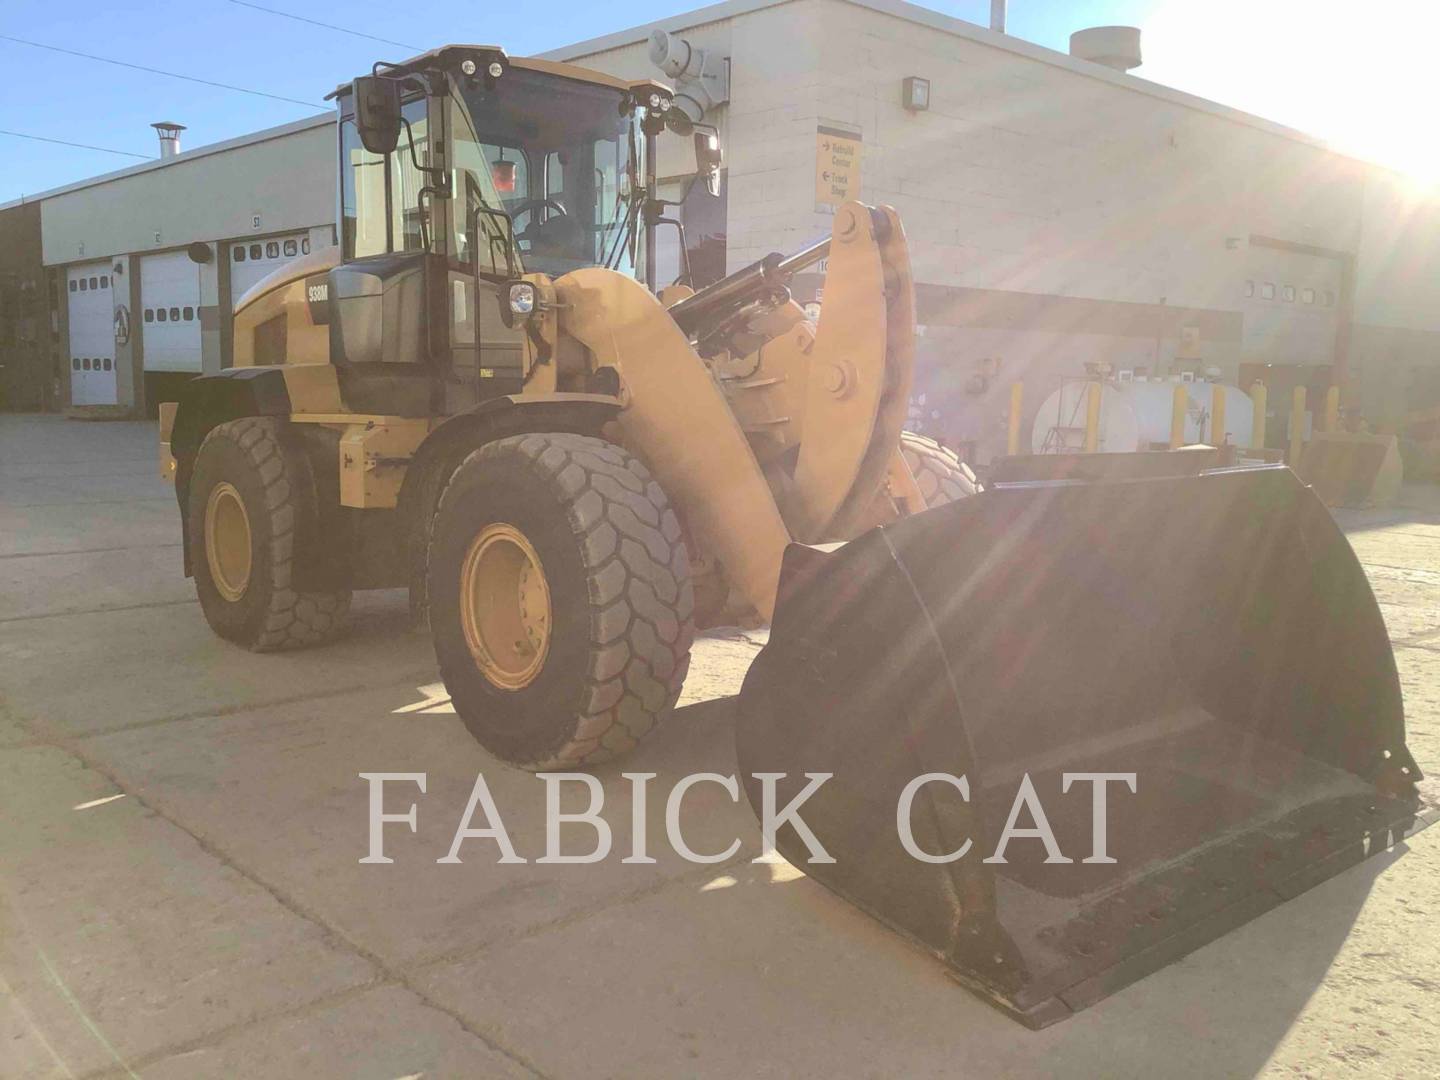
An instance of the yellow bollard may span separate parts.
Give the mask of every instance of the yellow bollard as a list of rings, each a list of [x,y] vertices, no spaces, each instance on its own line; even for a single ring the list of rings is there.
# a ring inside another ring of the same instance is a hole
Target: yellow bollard
[[[1306,408],[1306,387],[1302,385],[1295,387],[1292,394],[1292,404],[1289,429],[1289,449],[1286,463],[1292,468],[1297,468],[1303,447],[1303,427]]]
[[[1210,428],[1210,442],[1217,447],[1225,445],[1226,441],[1225,423],[1226,417],[1226,399],[1225,386],[1218,383],[1212,384]]]
[[[1087,404],[1086,421],[1083,452],[1094,453],[1098,448],[1098,432],[1101,408],[1102,388],[1100,382],[1092,382],[1087,385]]]
[[[1324,432],[1333,434],[1339,430],[1339,419],[1340,389],[1338,385],[1333,385],[1327,390],[1324,418]]]
[[[1250,395],[1253,405],[1253,427],[1251,445],[1253,449],[1264,449],[1266,436],[1267,388],[1265,384],[1257,380],[1250,388]]]
[[[1174,389],[1172,409],[1172,419],[1170,441],[1170,450],[1179,449],[1184,443],[1185,423],[1189,398],[1186,386],[1182,383],[1176,383]]]
[[[1007,453],[1010,457],[1020,453],[1020,439],[1024,383],[1017,382],[1012,385],[1010,397],[1010,404],[1008,420]]]

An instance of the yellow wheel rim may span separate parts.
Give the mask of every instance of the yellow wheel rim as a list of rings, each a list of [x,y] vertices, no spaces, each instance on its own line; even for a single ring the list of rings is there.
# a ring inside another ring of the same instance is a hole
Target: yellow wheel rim
[[[520,530],[504,522],[487,525],[473,540],[462,565],[460,585],[460,614],[467,645],[481,673],[496,687],[516,691],[530,684],[543,667],[550,643],[551,605],[548,584],[537,552]]]
[[[235,487],[227,482],[221,482],[212,489],[207,502],[204,525],[206,556],[212,581],[223,598],[231,602],[238,601],[247,588],[252,569],[251,530],[243,500]]]

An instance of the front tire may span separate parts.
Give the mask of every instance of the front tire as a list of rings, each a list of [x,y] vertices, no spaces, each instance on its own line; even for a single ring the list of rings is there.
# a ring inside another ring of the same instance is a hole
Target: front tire
[[[903,456],[924,499],[927,510],[976,494],[982,489],[974,473],[956,454],[932,439],[907,431],[901,434],[900,445]]]
[[[428,573],[432,631],[441,674],[461,720],[485,749],[508,762],[531,770],[595,764],[630,750],[672,711],[687,672],[695,628],[688,556],[676,515],[646,467],[624,449],[596,438],[565,433],[538,433],[500,439],[471,453],[449,480],[433,520]]]
[[[293,588],[300,477],[297,456],[281,442],[279,422],[272,417],[252,417],[221,424],[210,431],[197,453],[188,488],[187,535],[198,597],[207,622],[219,636],[255,651],[274,651],[322,644],[338,635],[347,625],[351,596],[350,590],[304,591]]]

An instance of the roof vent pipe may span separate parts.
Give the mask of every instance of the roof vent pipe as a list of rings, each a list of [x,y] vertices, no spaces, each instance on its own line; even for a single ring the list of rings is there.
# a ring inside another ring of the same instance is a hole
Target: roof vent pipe
[[[996,33],[1006,33],[1006,0],[991,0],[990,13],[990,29]]]
[[[676,92],[674,103],[693,123],[700,123],[707,110],[728,101],[729,93],[728,58],[701,47],[694,46],[686,39],[657,28],[650,36],[649,53],[651,62],[673,81]]]
[[[151,125],[158,133],[160,145],[160,159],[170,159],[180,153],[180,132],[185,130],[185,126],[174,122],[162,121]]]
[[[1070,36],[1070,54],[1076,58],[1100,64],[1121,72],[1125,72],[1142,64],[1141,45],[1141,31],[1138,27],[1118,26],[1102,26],[1079,30]]]

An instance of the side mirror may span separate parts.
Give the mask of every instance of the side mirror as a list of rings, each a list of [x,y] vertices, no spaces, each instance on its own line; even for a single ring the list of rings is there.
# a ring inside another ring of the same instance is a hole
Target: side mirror
[[[707,192],[713,197],[718,197],[720,192],[720,169],[723,162],[723,154],[717,133],[708,131],[697,131],[694,135],[694,142],[697,170],[697,175],[703,176]]]
[[[352,86],[356,126],[363,146],[370,153],[384,156],[396,149],[401,129],[400,81],[382,76],[363,76],[353,80]]]

